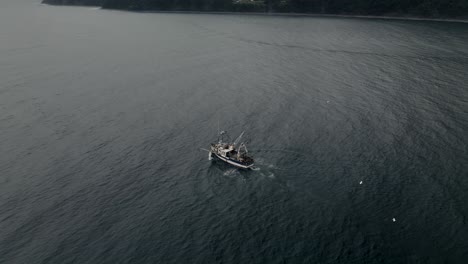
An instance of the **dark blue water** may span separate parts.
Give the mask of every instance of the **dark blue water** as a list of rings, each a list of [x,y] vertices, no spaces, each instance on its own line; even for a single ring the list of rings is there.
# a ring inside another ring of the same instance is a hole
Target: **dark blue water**
[[[465,263],[468,259],[468,87],[468,24],[432,22],[300,17],[188,14],[146,14],[97,10],[92,8],[43,6],[32,0],[5,0],[0,6],[0,263]],[[207,153],[200,151],[216,140],[217,121],[234,136],[244,130],[259,170],[241,171],[207,159]]]

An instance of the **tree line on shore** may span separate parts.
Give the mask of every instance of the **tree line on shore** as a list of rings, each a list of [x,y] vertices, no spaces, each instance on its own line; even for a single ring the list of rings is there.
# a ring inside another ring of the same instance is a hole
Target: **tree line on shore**
[[[468,0],[43,0],[43,3],[63,5],[93,5],[113,9],[144,10],[177,11],[215,11],[238,12],[278,12],[334,14],[365,15],[385,15],[404,16],[408,15],[426,17],[468,17]]]

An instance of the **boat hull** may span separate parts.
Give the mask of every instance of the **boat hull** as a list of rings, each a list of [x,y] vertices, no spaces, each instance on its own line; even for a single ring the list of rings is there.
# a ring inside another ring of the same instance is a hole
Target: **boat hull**
[[[239,168],[248,169],[252,168],[254,165],[255,164],[245,165],[238,162],[225,157],[223,157],[217,154],[218,153],[213,153],[217,158],[229,164]]]

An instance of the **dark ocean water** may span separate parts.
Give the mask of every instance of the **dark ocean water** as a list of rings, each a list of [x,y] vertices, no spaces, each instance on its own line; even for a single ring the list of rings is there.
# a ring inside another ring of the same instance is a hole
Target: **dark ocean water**
[[[300,17],[188,14],[148,14],[99,10],[91,8],[43,6],[32,0],[1,0],[0,12],[0,263],[468,263],[468,24],[431,22]],[[217,120],[234,136],[244,130],[259,170],[239,171],[221,163],[208,161],[206,153],[198,150],[216,140]]]

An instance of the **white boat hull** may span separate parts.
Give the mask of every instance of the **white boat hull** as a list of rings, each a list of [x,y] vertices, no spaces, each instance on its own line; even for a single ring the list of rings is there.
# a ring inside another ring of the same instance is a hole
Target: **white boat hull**
[[[211,153],[213,154],[219,159],[229,164],[237,167],[240,168],[248,169],[253,167],[254,165],[255,164],[245,165],[241,164],[232,160],[228,158],[224,157],[221,156],[216,153]]]

